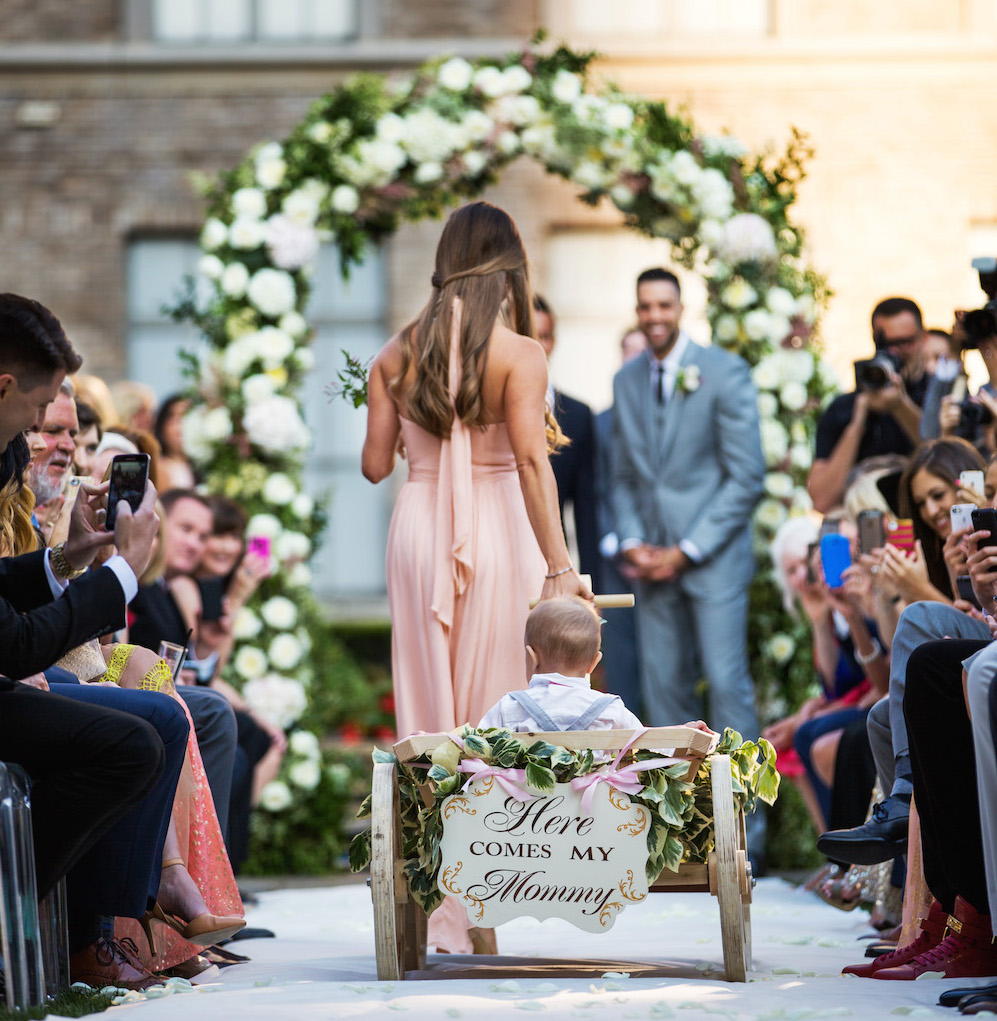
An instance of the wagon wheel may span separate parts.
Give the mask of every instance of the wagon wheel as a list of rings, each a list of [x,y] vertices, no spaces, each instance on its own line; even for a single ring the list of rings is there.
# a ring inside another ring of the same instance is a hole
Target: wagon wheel
[[[377,977],[383,981],[404,980],[406,959],[406,903],[409,899],[404,881],[400,873],[401,845],[396,767],[394,763],[374,763],[372,784],[371,889],[373,904]]]
[[[745,863],[745,853],[738,851],[738,820],[735,815],[730,760],[727,755],[713,755],[711,759],[711,781],[714,821],[715,849],[710,860],[711,890],[718,896],[725,972],[727,981],[746,982],[746,939],[743,895],[750,892]]]

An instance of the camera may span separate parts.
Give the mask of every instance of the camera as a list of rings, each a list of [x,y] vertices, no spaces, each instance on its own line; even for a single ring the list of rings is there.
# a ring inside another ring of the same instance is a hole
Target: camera
[[[894,374],[900,371],[900,363],[898,358],[882,350],[872,359],[855,361],[854,365],[856,390],[877,391],[886,387]]]
[[[979,257],[972,260],[971,265],[979,274],[980,286],[987,296],[988,301],[982,308],[957,314],[958,325],[961,329],[963,350],[977,349],[981,342],[997,336],[997,257]]]
[[[993,416],[990,410],[981,403],[969,397],[962,405],[959,424],[956,428],[956,435],[971,442],[976,439],[976,434],[979,428],[990,425],[993,421]]]

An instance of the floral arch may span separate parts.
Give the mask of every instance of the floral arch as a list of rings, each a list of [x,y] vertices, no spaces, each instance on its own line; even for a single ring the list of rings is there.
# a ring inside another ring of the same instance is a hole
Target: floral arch
[[[616,206],[628,228],[671,242],[675,261],[706,279],[712,340],[741,355],[754,367],[767,467],[766,494],[755,516],[759,552],[785,517],[810,508],[803,484],[810,464],[816,414],[834,388],[833,377],[817,354],[814,329],[827,295],[823,279],[805,264],[802,233],[789,216],[808,151],[796,132],[784,155],[753,155],[731,135],[705,136],[662,103],[625,95],[612,85],[596,88],[589,74],[594,55],[529,47],[500,61],[433,60],[407,78],[360,74],[317,101],[286,140],[263,144],[209,187],[198,272],[211,283],[206,307],[186,300],[175,316],[195,320],[207,340],[207,354],[188,358],[196,396],[184,426],[188,449],[205,474],[208,489],[237,497],[251,512],[250,534],[270,536],[278,569],[259,596],[236,620],[237,645],[228,672],[250,702],[287,728],[304,721],[313,671],[309,659],[309,555],[323,525],[323,513],[301,489],[302,465],[311,437],[301,415],[298,391],[313,362],[306,311],[310,266],[322,241],[336,242],[344,275],[403,221],[433,217],[486,189],[507,164],[524,154],[578,187],[581,200],[593,206],[605,198]],[[782,608],[769,570],[762,566],[753,594],[751,635],[764,719],[800,698],[813,679],[807,644]],[[263,805],[280,813],[299,791],[315,788],[292,777],[268,788]],[[340,375],[342,392],[363,403],[363,367],[352,361]],[[306,733],[296,743],[309,754],[289,768],[317,758]]]

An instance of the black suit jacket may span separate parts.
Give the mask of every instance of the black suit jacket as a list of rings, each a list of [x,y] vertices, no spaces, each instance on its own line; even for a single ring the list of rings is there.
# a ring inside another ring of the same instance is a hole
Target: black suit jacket
[[[0,673],[16,680],[52,666],[65,652],[94,638],[122,627],[126,624],[124,592],[112,569],[105,567],[92,571],[72,582],[60,598],[53,599],[44,567],[44,551],[40,551],[11,558],[0,558]]]
[[[591,575],[595,584],[599,568],[598,545],[599,538],[596,520],[595,477],[595,448],[593,418],[590,408],[582,402],[555,390],[554,415],[571,444],[560,449],[551,456],[551,463],[557,484],[559,504],[563,522],[565,501],[572,501],[576,536],[579,550],[580,572]]]

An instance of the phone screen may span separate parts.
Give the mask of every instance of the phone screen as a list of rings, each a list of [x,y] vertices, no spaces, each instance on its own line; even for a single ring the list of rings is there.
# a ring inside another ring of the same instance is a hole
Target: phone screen
[[[126,501],[134,513],[142,501],[148,481],[150,458],[148,454],[122,454],[112,459],[105,525],[106,531],[111,531],[115,528],[117,506],[120,501]]]

